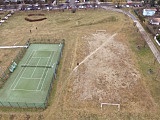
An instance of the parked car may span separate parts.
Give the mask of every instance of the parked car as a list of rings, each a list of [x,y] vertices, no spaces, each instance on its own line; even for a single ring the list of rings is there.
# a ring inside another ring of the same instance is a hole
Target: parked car
[[[125,6],[128,8],[131,6],[127,5]]]
[[[1,20],[7,20],[9,18],[6,16]]]
[[[6,21],[4,20],[0,20],[0,23],[4,23]]]

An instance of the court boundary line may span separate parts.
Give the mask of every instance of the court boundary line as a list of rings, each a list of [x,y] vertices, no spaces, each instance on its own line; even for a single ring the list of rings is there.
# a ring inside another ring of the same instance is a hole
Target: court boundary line
[[[46,78],[48,74],[48,72],[49,70],[47,70],[46,74],[44,78],[43,82],[41,82],[42,81],[43,77],[40,77],[40,78],[25,78],[25,77],[21,77],[23,74],[25,72],[26,68],[25,68],[25,70],[23,71],[18,81],[16,83],[13,89],[10,90],[23,90],[23,91],[35,91],[36,92],[36,91],[41,91],[42,90],[43,85]],[[21,78],[24,78],[24,79],[41,79],[39,80],[37,87],[35,90],[27,90],[27,89],[15,89]],[[42,57],[42,58],[48,58],[47,64],[51,64],[54,59],[53,59],[55,55],[56,51],[48,51],[51,52],[50,57]],[[36,50],[33,50],[26,62],[26,63],[31,61],[32,58],[39,58],[39,62],[41,60],[41,57],[31,57],[31,56],[34,56],[34,54],[36,54],[37,51]],[[48,69],[48,68],[46,68],[43,70],[43,74],[44,74],[45,71],[46,71],[46,69]],[[40,85],[40,83],[42,83],[42,84],[41,86],[40,89],[38,89],[39,85]],[[31,57],[31,59],[29,60],[29,58]],[[48,63],[51,60],[51,62],[50,63]],[[52,56],[52,54],[54,55]],[[17,76],[18,77],[19,75]],[[36,69],[37,67],[35,69]],[[22,70],[20,72],[21,72]],[[37,64],[38,64],[38,63]],[[55,63],[54,63],[55,64]],[[34,70],[35,71],[35,70]],[[43,76],[43,75],[42,75]],[[16,78],[17,79],[17,78]]]
[[[12,89],[10,90],[17,91],[30,91],[35,92],[39,92],[41,90],[33,90],[21,89]]]
[[[46,58],[50,58],[48,57],[31,57],[34,58],[43,58],[41,59]]]
[[[22,78],[24,77],[20,77],[24,74],[20,74],[22,75],[20,76],[18,82],[17,80],[17,84],[13,87],[15,88],[11,90],[20,90],[27,91],[31,91],[26,89],[15,89],[21,78]],[[34,52],[33,56],[36,54],[37,50],[33,50]],[[34,57],[31,57],[31,58],[29,62],[29,64],[32,59]],[[38,62],[37,65],[41,59],[42,58],[39,58]],[[32,91],[38,91],[36,90],[38,89],[36,89],[32,90]],[[33,76],[33,73],[35,72],[33,72],[31,76]],[[33,70],[35,71],[35,70],[37,67]],[[29,79],[33,79],[35,78],[31,78]],[[24,73],[26,71],[22,72]],[[27,69],[26,67],[25,70]]]
[[[40,78],[32,78],[22,77],[20,78],[27,79],[42,79]]]
[[[10,87],[10,90],[14,84],[15,84],[16,81],[17,83],[17,79],[20,74],[23,70],[25,70],[25,68],[23,69],[24,68],[22,68],[14,80],[14,81]],[[34,51],[32,51],[32,52],[28,58],[27,59],[25,63],[27,63],[29,59],[32,55]]]
[[[24,68],[24,70],[16,83],[13,89],[15,89],[15,88],[19,82],[21,77],[26,70],[28,68]],[[33,56],[35,54],[35,50],[34,52]],[[29,64],[31,60],[30,58],[29,62]],[[22,67],[22,69],[23,69],[23,68]],[[16,79],[17,79],[17,78],[16,77]]]
[[[40,88],[40,92],[42,89],[42,87],[46,78],[47,74],[48,76],[48,71],[50,70],[47,70],[46,74],[42,83],[42,84]],[[55,55],[56,51],[51,51],[53,52],[53,56],[51,56],[51,62],[48,64],[52,63],[53,59]],[[42,79],[41,79],[37,87],[37,89],[38,89],[40,82],[41,84]],[[47,68],[46,67],[44,71],[43,72],[44,75],[44,72],[46,69],[49,69]],[[43,78],[43,75],[42,76],[41,78]],[[48,63],[48,62],[47,61],[47,63]],[[54,63],[53,62],[53,64],[54,64]]]
[[[46,79],[46,75],[45,78],[40,89],[41,90],[42,90],[44,83]],[[57,63],[53,63],[53,67],[55,64]],[[57,50],[55,53],[56,55]],[[55,67],[54,71],[56,69]],[[48,70],[47,73],[48,75]],[[54,56],[53,55],[53,57],[54,57]],[[53,59],[52,58],[52,60],[53,60]]]
[[[41,59],[42,58],[39,58],[35,68],[34,69],[31,75],[31,79],[32,78],[36,70],[39,63]],[[20,76],[20,78],[21,78],[21,77]]]

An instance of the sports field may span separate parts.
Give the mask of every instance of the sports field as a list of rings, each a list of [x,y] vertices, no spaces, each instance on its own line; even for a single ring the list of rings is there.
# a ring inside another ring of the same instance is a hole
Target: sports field
[[[63,46],[62,44],[31,44],[28,49],[22,60],[19,63],[17,67],[13,73],[11,75],[4,87],[0,91],[0,105],[5,106],[28,107],[45,107],[48,97],[49,92],[51,88],[53,80],[55,76],[58,63],[60,59],[61,53]]]

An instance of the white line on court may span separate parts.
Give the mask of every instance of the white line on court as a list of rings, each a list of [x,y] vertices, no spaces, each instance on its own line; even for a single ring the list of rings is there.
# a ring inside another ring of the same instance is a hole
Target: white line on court
[[[20,74],[24,69],[21,69],[21,70],[18,74],[11,86],[10,88],[11,90],[12,86],[16,83],[14,82],[18,82],[16,81],[18,77]],[[32,52],[28,58],[27,57],[26,64],[33,53],[33,50]],[[14,86],[14,88],[15,88],[15,87]]]
[[[38,90],[37,90],[42,80],[43,74],[41,78],[28,78],[22,77],[24,73],[26,70],[27,69],[21,69],[21,70],[16,78],[10,88],[12,91],[13,90],[17,90],[21,91],[19,90],[26,91],[30,91],[34,92],[32,91],[38,92],[36,91],[41,91],[43,87],[45,80],[49,71],[48,69],[45,75],[44,80],[44,81],[43,81],[40,89]],[[20,89],[15,89],[20,80],[21,79],[39,79],[40,81],[39,82],[36,90],[32,90]],[[55,51],[51,51],[52,53],[50,54],[50,57],[36,57],[31,57],[32,54],[34,55],[37,51],[32,51],[32,52],[28,58],[27,60],[25,64],[28,62],[29,64],[33,58],[41,58],[39,59],[44,58],[49,58],[47,62],[47,65],[50,60],[52,61],[48,64],[52,63],[53,59],[55,55]],[[16,81],[19,75],[21,73],[22,71],[22,73],[19,79],[17,80],[19,81]],[[48,68],[45,68],[43,72],[44,75],[44,71]],[[14,85],[16,86],[13,87],[15,88],[11,89],[13,86]],[[54,55],[52,56],[51,57],[52,54]],[[30,59],[29,60],[30,57],[32,58]],[[16,84],[14,83],[16,82]]]
[[[40,90],[42,90],[43,86],[47,76],[49,69],[46,73],[46,75],[42,83]],[[55,51],[54,54],[51,60],[51,63],[55,55]],[[55,64],[55,63],[54,62],[54,64]]]
[[[32,73],[31,78],[32,78],[37,68],[38,67],[35,67],[33,72]],[[36,65],[37,66],[38,65],[41,59],[40,57]]]
[[[25,91],[29,92],[28,91],[32,92],[36,92],[41,90],[33,90],[21,89],[12,89],[10,90],[19,91]]]
[[[48,57],[31,57],[34,58],[50,58]]]
[[[23,73],[26,71],[27,67],[25,68],[24,69],[24,70],[16,83],[13,89],[15,89],[15,88],[19,82],[21,78],[22,75],[23,77]],[[31,58],[29,61],[30,64],[31,60]],[[35,54],[35,50],[33,54],[34,55]]]
[[[32,78],[20,77],[23,79],[43,79],[41,78]]]
[[[49,58],[47,62],[47,65],[51,57],[51,62],[49,63],[51,63],[55,54],[54,50],[53,52],[52,50],[53,53],[53,57],[51,56],[52,54],[52,53],[51,53]],[[47,69],[46,67],[43,71],[43,73],[41,77],[42,78],[43,78],[43,76],[45,72],[46,68]],[[42,79],[40,79],[39,84],[38,82],[37,90],[39,86],[42,80]],[[47,74],[49,70],[47,70],[47,71],[44,78],[46,78]],[[46,79],[43,80],[44,82],[45,80]],[[42,83],[44,83],[43,81]],[[42,86],[41,85],[41,87],[42,87]],[[41,90],[41,89],[40,88],[40,90]]]

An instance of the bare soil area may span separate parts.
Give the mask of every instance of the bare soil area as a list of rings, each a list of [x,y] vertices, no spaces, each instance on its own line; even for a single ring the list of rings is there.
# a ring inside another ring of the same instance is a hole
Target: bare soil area
[[[154,107],[153,103],[144,87],[141,83],[141,77],[137,69],[135,68],[133,59],[132,58],[132,54],[130,50],[127,45],[115,39],[119,37],[115,37],[106,33],[100,33],[96,34],[93,34],[89,37],[85,39],[88,43],[88,56],[77,66],[71,74],[70,88],[68,94],[67,92],[65,100],[68,104],[74,108],[100,108],[100,103],[117,103],[121,105],[121,109],[124,110],[136,112],[141,111],[149,110],[153,111]]]
[[[78,119],[82,120],[93,119],[99,119],[116,118],[115,116],[121,119],[127,119],[123,116],[115,115],[120,113],[128,113],[132,113],[144,114],[147,110],[147,114],[156,111],[157,107],[155,103],[150,94],[144,85],[142,81],[143,79],[135,65],[134,56],[131,50],[124,41],[118,38],[118,33],[111,34],[105,33],[96,33],[90,35],[82,40],[81,41],[85,47],[82,50],[80,46],[76,52],[78,57],[81,61],[77,60],[78,61],[77,66],[76,65],[70,73],[70,75],[64,80],[67,81],[65,88],[62,93],[58,92],[60,97],[58,101],[54,100],[58,103],[56,106],[57,111],[52,113],[53,105],[49,111],[47,110],[45,111],[48,115],[46,119],[50,119],[51,116],[55,119]],[[120,112],[118,112],[117,106],[111,106],[103,105],[103,108],[101,108],[101,103],[120,104]],[[79,54],[80,50],[83,54]],[[84,59],[80,59],[83,56]],[[104,116],[107,114],[110,116]]]

